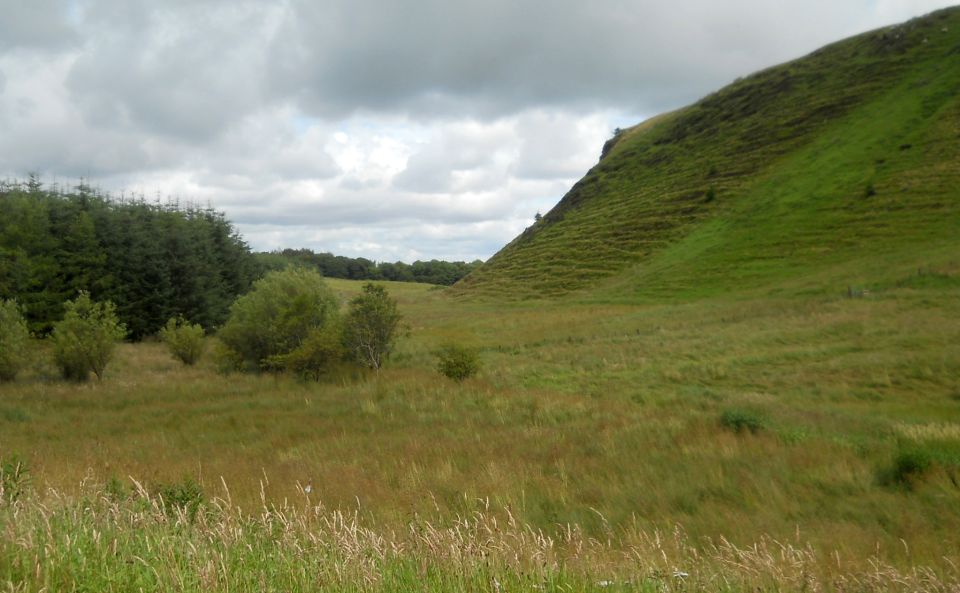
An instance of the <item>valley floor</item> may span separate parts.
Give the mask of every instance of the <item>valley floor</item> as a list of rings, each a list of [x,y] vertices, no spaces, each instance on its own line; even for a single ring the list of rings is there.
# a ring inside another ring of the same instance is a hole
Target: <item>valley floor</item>
[[[954,283],[928,280],[864,294],[838,290],[835,297],[711,299],[671,305],[464,302],[422,285],[393,284],[410,332],[380,376],[346,377],[316,384],[282,376],[219,375],[208,360],[193,368],[182,367],[157,343],[124,344],[102,383],[62,384],[42,357],[17,383],[0,386],[0,459],[22,458],[31,479],[19,503],[0,506],[0,586],[13,575],[52,570],[56,545],[41,553],[44,534],[58,540],[57,525],[122,535],[128,523],[144,522],[147,539],[191,541],[204,563],[203,533],[236,528],[276,535],[277,558],[293,561],[268,509],[287,507],[306,527],[290,527],[304,546],[336,546],[311,530],[338,511],[403,548],[410,531],[456,526],[456,517],[515,520],[515,536],[476,535],[496,548],[496,537],[548,536],[560,549],[540,553],[531,539],[530,557],[514,554],[520,574],[542,554],[570,569],[595,585],[607,571],[631,579],[630,590],[659,590],[638,576],[690,564],[691,549],[703,554],[703,574],[751,562],[731,550],[769,554],[782,573],[792,561],[787,548],[809,554],[803,565],[826,582],[883,566],[920,579],[916,566],[932,566],[932,583],[946,591],[960,583],[960,295]],[[182,532],[155,507],[157,491],[195,482],[208,502],[194,531]],[[480,347],[483,366],[479,377],[457,384],[436,373],[433,351],[447,341]],[[570,524],[590,546],[600,546],[585,572],[562,542]],[[650,550],[656,533],[667,539],[680,532],[685,543],[657,560],[631,558],[623,550]],[[466,579],[457,590],[489,590],[491,579],[514,573],[505,560]],[[432,563],[413,553],[391,567],[412,574]],[[359,283],[330,281],[345,296],[359,290]],[[510,589],[535,589],[553,577],[543,576]],[[39,574],[24,581],[25,590],[39,590]],[[129,545],[150,547],[130,534]]]

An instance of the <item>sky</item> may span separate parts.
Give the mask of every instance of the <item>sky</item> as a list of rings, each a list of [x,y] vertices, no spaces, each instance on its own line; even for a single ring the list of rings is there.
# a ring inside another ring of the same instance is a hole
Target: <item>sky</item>
[[[486,259],[554,205],[598,159],[603,142],[614,130],[690,103],[743,75],[803,55],[840,38],[921,15],[958,0],[511,0],[0,0],[0,178],[22,178],[34,171],[47,183],[75,184],[81,177],[105,191],[209,204],[225,212],[254,250],[300,247],[381,261]]]

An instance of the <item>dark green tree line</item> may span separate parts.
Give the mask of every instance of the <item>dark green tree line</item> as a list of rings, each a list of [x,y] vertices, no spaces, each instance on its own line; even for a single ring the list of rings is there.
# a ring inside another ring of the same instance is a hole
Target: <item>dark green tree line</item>
[[[483,263],[478,260],[471,262],[450,262],[437,260],[417,261],[412,264],[401,262],[376,262],[363,258],[352,258],[325,253],[316,253],[308,249],[285,249],[277,251],[256,254],[260,262],[266,269],[281,269],[291,265],[316,269],[325,277],[358,280],[382,280],[408,282],[417,282],[442,285],[452,285]]]
[[[33,176],[27,183],[0,182],[0,299],[16,299],[24,311],[31,332],[47,334],[63,316],[63,304],[85,290],[94,301],[109,301],[115,304],[117,315],[134,340],[155,333],[172,317],[181,316],[210,329],[223,323],[235,297],[247,291],[261,269],[247,246],[221,212],[191,205],[149,203],[142,199],[114,199],[82,183],[71,191],[43,187]]]

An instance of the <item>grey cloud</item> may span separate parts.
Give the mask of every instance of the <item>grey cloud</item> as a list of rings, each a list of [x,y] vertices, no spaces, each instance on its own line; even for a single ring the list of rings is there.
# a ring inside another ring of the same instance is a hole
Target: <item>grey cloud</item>
[[[242,225],[269,225],[275,228],[309,225],[313,228],[327,232],[345,226],[369,226],[373,228],[417,228],[427,225],[465,225],[488,224],[499,227],[505,219],[531,219],[536,211],[545,209],[557,201],[569,186],[570,181],[507,181],[494,192],[482,194],[410,194],[382,188],[344,189],[341,184],[283,183],[268,187],[249,183],[245,180],[206,179],[210,188],[220,188],[217,205],[226,209],[234,221]]]
[[[362,179],[355,176],[349,175],[342,178],[339,184],[340,188],[351,191],[369,190],[380,186],[382,182],[380,180],[368,179]]]
[[[492,200],[475,201],[466,196],[445,196],[401,195],[375,190],[345,192],[330,188],[321,196],[312,196],[308,193],[291,191],[296,188],[281,187],[265,192],[261,189],[252,188],[250,192],[235,192],[226,205],[234,221],[245,224],[268,223],[280,226],[294,226],[308,224],[316,228],[337,228],[344,225],[401,225],[406,226],[427,223],[470,223],[496,219],[508,210],[503,203]]]
[[[161,164],[153,150],[155,142],[148,138],[142,138],[106,129],[89,128],[79,119],[71,106],[62,102],[62,95],[55,86],[69,59],[43,60],[35,58],[13,61],[7,58],[0,60],[10,80],[6,92],[0,95],[0,171],[20,175],[32,171],[70,177],[108,176],[113,174],[157,166]]]
[[[333,0],[322,3],[292,0],[281,30],[272,44],[271,75],[274,88],[287,96],[297,96],[307,110],[334,118],[349,112],[404,110],[435,115],[439,112],[483,117],[504,114],[533,105],[607,107],[653,113],[681,105],[742,74],[798,55],[863,27],[864,7],[832,0],[775,3],[743,0],[721,3],[705,0],[670,2],[619,0],[599,4],[572,0],[494,0],[470,3],[429,0],[414,2]]]
[[[0,140],[0,170],[20,174],[33,171],[72,178],[102,178],[124,172],[140,170],[153,164],[151,156],[135,139],[108,133],[91,133],[86,129],[71,127],[77,134],[72,142],[64,142],[63,137],[72,129],[52,125],[33,127],[3,136]]]
[[[72,46],[79,40],[79,35],[70,22],[71,0],[0,0],[0,51],[15,49],[39,51],[43,52],[63,50]]]
[[[268,67],[263,49],[273,32],[271,14],[276,11],[258,3],[201,2],[193,3],[163,3],[90,1],[84,14],[85,23],[96,33],[89,36],[67,79],[68,87],[90,123],[100,127],[128,128],[195,142],[204,142],[216,137],[245,116],[264,106],[263,74]]]
[[[341,171],[323,146],[328,133],[324,130],[312,130],[302,135],[293,128],[286,113],[281,111],[261,114],[247,119],[241,124],[237,125],[214,143],[195,152],[197,161],[213,172],[228,172],[232,175],[240,175],[256,180],[264,186],[280,181],[316,180],[333,178]]]

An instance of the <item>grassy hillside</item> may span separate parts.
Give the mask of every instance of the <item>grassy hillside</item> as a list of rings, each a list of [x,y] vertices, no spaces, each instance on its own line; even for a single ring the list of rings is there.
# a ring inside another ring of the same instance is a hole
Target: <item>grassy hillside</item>
[[[803,293],[844,291],[848,285],[867,286],[900,282],[920,267],[947,276],[956,283],[956,253],[960,248],[960,31],[960,8],[952,8],[897,26],[871,32],[828,46],[806,57],[744,78],[688,107],[624,131],[605,146],[605,157],[547,214],[457,286],[461,293],[526,297],[551,296],[589,287],[592,294],[605,299],[651,300],[702,296],[752,288]]]

